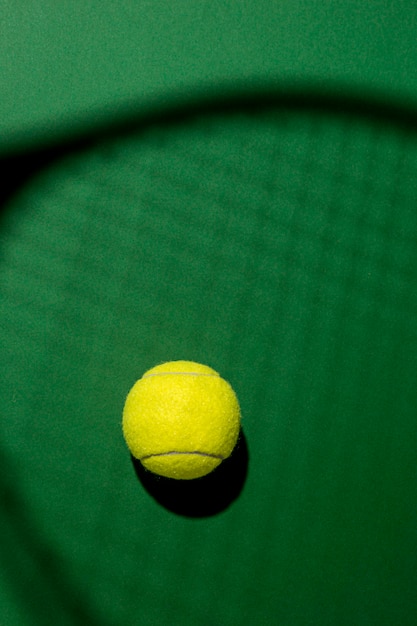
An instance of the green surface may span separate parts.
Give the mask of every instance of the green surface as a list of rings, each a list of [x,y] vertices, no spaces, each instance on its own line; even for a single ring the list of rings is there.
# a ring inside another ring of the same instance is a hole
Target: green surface
[[[267,106],[260,106],[184,116],[108,139],[67,156],[39,173],[8,201],[1,224],[1,336],[3,357],[1,443],[9,468],[3,477],[3,576],[8,575],[10,594],[2,600],[9,624],[44,624],[52,611],[58,623],[177,625],[195,624],[384,625],[415,623],[417,570],[416,453],[417,292],[416,203],[417,146],[414,128],[376,110],[374,118],[356,108]],[[248,476],[240,496],[219,514],[196,519],[173,513],[157,503],[138,481],[122,438],[120,421],[125,395],[144,370],[163,360],[187,358],[209,364],[232,382],[240,400],[249,455]]]
[[[30,143],[50,142],[108,121],[171,106],[174,99],[187,101],[192,95],[230,90],[238,84],[244,88],[262,82],[267,86],[272,82],[284,90],[297,84],[328,90],[378,94],[383,100],[396,99],[417,103],[417,82],[415,68],[417,53],[417,5],[409,0],[396,2],[352,0],[348,2],[305,0],[253,0],[249,2],[210,2],[183,0],[168,2],[141,0],[96,0],[64,2],[44,0],[41,4],[23,0],[3,0],[0,4],[1,57],[0,62],[0,151],[23,149]]]
[[[413,626],[417,616],[417,507],[416,442],[417,402],[417,80],[416,3],[291,1],[213,2],[27,2],[4,0],[0,5],[0,161],[2,174],[0,228],[0,465],[0,624],[7,626],[79,625],[128,626],[270,626]],[[182,486],[152,481],[133,466],[121,433],[121,414],[127,392],[147,368],[172,358],[206,362],[232,383],[242,406],[244,439],[232,461],[206,483],[195,482],[188,495]]]

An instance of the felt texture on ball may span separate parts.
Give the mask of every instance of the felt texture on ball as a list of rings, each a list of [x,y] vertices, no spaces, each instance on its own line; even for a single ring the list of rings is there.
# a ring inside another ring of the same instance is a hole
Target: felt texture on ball
[[[239,435],[240,425],[240,408],[236,395],[229,383],[210,367],[190,361],[173,361],[154,367],[146,372],[134,385],[127,396],[123,412],[123,434],[131,454],[141,462],[145,468],[154,473],[169,478],[190,480],[207,475],[232,453]]]

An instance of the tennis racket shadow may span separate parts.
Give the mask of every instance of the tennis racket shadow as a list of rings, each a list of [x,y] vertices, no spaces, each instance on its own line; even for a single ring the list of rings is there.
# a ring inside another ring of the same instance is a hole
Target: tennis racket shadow
[[[208,475],[198,479],[190,480],[177,480],[158,476],[145,469],[138,459],[131,455],[131,460],[137,477],[142,486],[154,500],[169,511],[182,516],[194,518],[210,517],[220,513],[225,510],[240,496],[247,477],[249,461],[249,455],[246,437],[241,429],[238,441],[232,455]]]

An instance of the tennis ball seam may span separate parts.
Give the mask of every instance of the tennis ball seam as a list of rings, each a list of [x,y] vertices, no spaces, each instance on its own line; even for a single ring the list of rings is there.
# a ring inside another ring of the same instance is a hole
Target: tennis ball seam
[[[201,373],[195,372],[154,372],[156,373],[146,374],[142,376],[141,380],[152,377],[161,376],[195,376],[200,377],[198,376],[219,378],[221,377],[217,374]]]
[[[143,456],[139,460],[143,461],[155,457],[161,457],[175,455],[197,455],[221,460],[221,461],[225,460],[223,456],[217,454],[198,451],[167,451],[169,452],[154,453]]]

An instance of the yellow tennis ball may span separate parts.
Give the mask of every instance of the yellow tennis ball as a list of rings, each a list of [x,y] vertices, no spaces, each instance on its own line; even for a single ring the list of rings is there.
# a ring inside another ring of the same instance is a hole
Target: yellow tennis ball
[[[128,447],[133,456],[141,461],[145,468],[161,476],[178,479],[194,479],[207,475],[231,454],[238,438],[240,426],[240,410],[238,400],[231,386],[215,371],[207,366],[189,361],[174,361],[159,365],[149,370],[133,386],[127,397],[123,412],[123,433]]]

